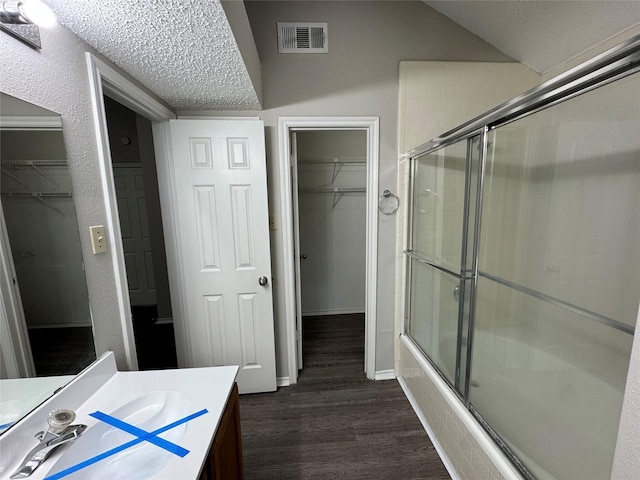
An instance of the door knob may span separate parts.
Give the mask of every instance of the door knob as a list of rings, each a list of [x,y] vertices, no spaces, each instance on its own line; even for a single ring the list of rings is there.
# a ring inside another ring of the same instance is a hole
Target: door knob
[[[309,257],[308,256],[307,254],[303,254],[299,257],[303,260],[305,260]]]
[[[260,278],[259,276],[258,282],[260,286],[265,286],[268,284],[268,280],[266,276],[261,276]]]

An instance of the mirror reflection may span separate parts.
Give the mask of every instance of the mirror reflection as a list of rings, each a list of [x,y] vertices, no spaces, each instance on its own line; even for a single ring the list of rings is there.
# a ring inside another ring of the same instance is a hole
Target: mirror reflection
[[[71,183],[68,171],[60,115],[5,94],[0,93],[0,250],[3,312],[2,319],[0,379],[0,432],[66,383],[96,358],[87,290]],[[23,380],[31,376],[39,379]]]

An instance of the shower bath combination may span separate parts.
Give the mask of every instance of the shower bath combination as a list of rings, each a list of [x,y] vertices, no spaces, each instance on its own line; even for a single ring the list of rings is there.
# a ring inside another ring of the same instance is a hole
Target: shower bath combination
[[[436,370],[525,478],[552,479],[610,479],[638,307],[640,279],[640,103],[636,101],[640,87],[640,38],[635,38],[410,152],[410,178],[409,234],[405,251],[407,278],[404,334]]]

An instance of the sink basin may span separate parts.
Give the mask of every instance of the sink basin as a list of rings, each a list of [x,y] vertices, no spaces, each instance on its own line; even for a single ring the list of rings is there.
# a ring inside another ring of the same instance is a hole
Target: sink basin
[[[46,478],[127,480],[148,479],[160,471],[170,459],[177,458],[176,454],[147,441],[141,441],[127,448],[119,448],[124,445],[136,440],[138,436],[99,420],[64,452],[48,473]],[[189,403],[179,392],[156,391],[138,397],[107,415],[147,432],[152,432],[168,425],[188,415]],[[157,435],[157,437],[178,445],[188,427],[186,422]],[[87,466],[83,466],[82,462],[91,461],[106,452],[114,453]],[[76,422],[82,422],[81,417]]]

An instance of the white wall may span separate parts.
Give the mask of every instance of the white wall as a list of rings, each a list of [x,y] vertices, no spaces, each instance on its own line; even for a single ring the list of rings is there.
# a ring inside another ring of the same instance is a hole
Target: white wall
[[[533,70],[523,64],[510,64],[487,62],[438,62],[404,61],[400,65],[399,117],[398,121],[399,135],[398,151],[402,154],[444,133],[504,102],[538,83],[540,78]]]
[[[366,261],[366,202],[365,192],[338,194],[311,192],[304,189],[341,187],[346,188],[364,188],[366,184],[366,164],[347,165],[343,164],[332,165],[318,162],[330,159],[347,160],[366,159],[367,151],[366,131],[302,131],[296,133],[298,161],[300,253],[308,255],[301,262],[302,315],[325,315],[347,313],[360,313],[365,311]]]
[[[88,232],[90,225],[102,225],[107,223],[100,176],[97,146],[89,93],[89,79],[84,52],[96,53],[88,45],[61,25],[48,29],[41,29],[42,47],[41,51],[34,50],[6,34],[0,32],[0,91],[55,112],[61,115],[68,163],[73,187],[91,311],[98,355],[107,350],[115,351],[119,369],[126,369],[125,349],[117,305],[116,283],[110,254],[92,255]]]
[[[280,213],[279,190],[288,186],[280,185],[280,174],[278,170],[277,131],[278,117],[290,116],[380,116],[380,159],[379,182],[380,191],[387,189],[395,191],[397,160],[398,82],[398,65],[401,60],[444,60],[508,62],[512,60],[479,38],[419,1],[337,1],[273,2],[247,1],[246,7],[262,64],[263,112],[245,112],[247,116],[259,114],[266,125],[270,214]],[[395,277],[395,217],[379,215],[376,371],[393,369],[393,325]],[[277,54],[277,23],[283,21],[328,21],[329,53],[319,55]],[[271,239],[278,377],[288,377],[286,328],[284,310],[282,240],[281,231],[273,231]],[[177,112],[181,114],[228,115],[240,112]]]
[[[25,317],[29,328],[91,326],[88,298],[71,185],[67,167],[63,165],[49,165],[44,162],[51,160],[65,161],[62,131],[48,132],[29,130],[0,132],[2,168],[2,204]],[[9,193],[27,194],[25,193],[59,193],[60,197],[42,197],[41,201],[30,196],[3,197]],[[35,169],[28,166],[13,166],[12,160],[25,160],[44,161]]]

